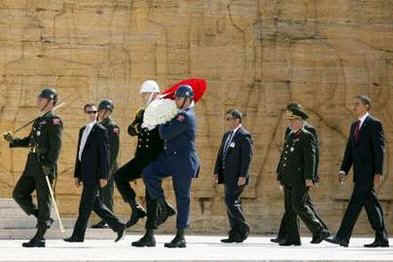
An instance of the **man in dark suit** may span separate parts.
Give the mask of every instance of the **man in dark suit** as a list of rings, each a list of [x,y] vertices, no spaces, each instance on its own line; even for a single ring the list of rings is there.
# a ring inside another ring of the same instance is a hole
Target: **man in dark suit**
[[[315,140],[316,150],[315,154],[316,162],[315,173],[313,179],[314,184],[319,184],[320,178],[318,173],[319,161],[319,139],[316,130],[310,123],[306,122],[307,118],[304,119],[304,124],[303,128],[309,132],[313,135]],[[270,240],[276,243],[285,242],[287,237],[287,227],[288,215],[290,214],[289,210],[290,204],[284,198],[284,205],[285,211],[280,224],[279,231],[277,237]],[[292,103],[287,106],[287,110],[296,109],[304,110],[300,104]],[[285,140],[290,133],[291,131],[290,125],[285,131]],[[327,227],[319,216],[317,212],[314,210],[317,217],[325,228],[326,230]],[[309,207],[313,209],[313,205],[310,198],[307,199]],[[315,237],[311,241],[312,245],[315,243]],[[294,242],[300,242],[300,237]],[[306,117],[305,115],[302,117]]]
[[[377,247],[388,247],[389,245],[387,233],[385,227],[382,208],[377,198],[375,190],[375,186],[380,185],[383,172],[384,146],[384,135],[382,123],[369,114],[371,103],[370,99],[366,96],[358,96],[354,98],[353,110],[359,119],[356,122],[352,123],[348,140],[345,151],[344,157],[338,177],[341,184],[353,165],[353,174],[354,189],[344,216],[337,234],[333,237],[325,240],[329,242],[347,247],[349,243],[353,228],[363,207],[365,207],[369,221],[375,232],[375,242],[363,246],[372,248]]]
[[[71,237],[64,239],[67,242],[83,242],[89,217],[93,210],[99,217],[105,221],[114,232],[117,232],[116,242],[121,239],[124,234],[125,229],[125,225],[107,208],[103,202],[101,193],[102,189],[108,182],[109,168],[109,154],[107,130],[100,124],[96,122],[97,116],[97,108],[93,105],[89,104],[84,107],[85,112],[88,116],[90,122],[80,130],[79,135],[78,146],[74,176],[75,178],[75,184],[78,188],[83,182],[83,189],[79,209],[79,215],[77,220]]]
[[[105,187],[102,188],[102,199],[106,207],[113,212],[113,204],[114,182],[114,174],[118,168],[117,159],[119,152],[119,146],[120,128],[116,123],[111,117],[114,107],[113,101],[108,99],[104,99],[99,102],[98,108],[98,119],[101,125],[107,130],[109,146],[109,173],[108,182]],[[107,224],[102,220],[96,224],[91,227],[93,228],[106,228]]]
[[[315,137],[308,131],[304,127],[304,119],[308,118],[307,114],[300,108],[288,108],[287,112],[291,130],[286,139],[277,169],[278,181],[283,185],[288,214],[286,223],[287,235],[286,240],[278,243],[283,246],[296,245],[301,245],[297,220],[298,215],[313,234],[314,243],[317,244],[329,236],[329,233],[323,223],[314,210],[312,206],[308,190],[314,186],[316,162],[316,146]]]
[[[249,170],[253,153],[252,147],[253,143],[251,135],[242,125],[243,114],[238,110],[234,109],[227,111],[225,119],[229,126],[230,130],[224,134],[220,148],[218,152],[214,172],[217,184],[224,184],[225,200],[227,208],[227,214],[230,226],[229,237],[220,241],[224,243],[242,242],[248,237],[249,231],[249,227],[246,221],[241,204],[240,196],[244,190],[249,181]]]

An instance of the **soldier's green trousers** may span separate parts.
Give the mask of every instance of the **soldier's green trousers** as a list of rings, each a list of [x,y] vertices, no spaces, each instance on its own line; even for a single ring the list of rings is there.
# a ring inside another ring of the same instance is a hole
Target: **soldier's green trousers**
[[[50,219],[51,204],[51,200],[50,193],[46,180],[45,175],[39,162],[36,153],[29,153],[25,168],[22,175],[19,179],[13,191],[13,198],[19,205],[24,211],[28,215],[32,215],[36,216],[39,224],[44,224],[49,228],[53,220]],[[34,204],[32,196],[33,191],[36,191],[37,199],[37,205]],[[48,176],[51,184],[53,183],[54,174]]]

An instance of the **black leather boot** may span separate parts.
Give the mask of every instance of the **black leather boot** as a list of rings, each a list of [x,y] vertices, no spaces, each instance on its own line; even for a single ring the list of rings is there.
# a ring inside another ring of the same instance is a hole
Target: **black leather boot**
[[[128,228],[134,225],[138,222],[138,220],[146,216],[146,212],[145,209],[134,200],[130,202],[131,210],[132,208],[132,213],[129,220],[126,224],[127,229]]]
[[[164,244],[165,247],[170,248],[185,248],[186,246],[186,242],[184,236],[185,229],[178,229],[175,237],[171,242],[167,243]]]
[[[176,210],[170,205],[166,201],[166,200],[162,198],[157,200],[158,209],[157,226],[161,225],[161,224],[165,223],[169,216],[172,216],[176,214]]]
[[[44,223],[40,223],[39,222],[37,231],[33,238],[28,242],[23,243],[22,246],[25,247],[31,248],[32,247],[45,247],[45,239],[43,238],[48,228],[46,224]]]
[[[156,245],[156,241],[154,235],[154,231],[151,229],[147,229],[145,235],[139,240],[134,242],[133,241],[131,245],[135,247],[155,247]]]

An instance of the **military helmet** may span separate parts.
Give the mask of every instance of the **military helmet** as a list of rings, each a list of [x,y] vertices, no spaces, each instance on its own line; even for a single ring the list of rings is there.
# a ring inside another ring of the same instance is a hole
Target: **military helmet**
[[[40,98],[45,98],[51,100],[53,100],[55,104],[57,101],[58,96],[56,90],[51,88],[46,88],[42,89],[39,95]]]
[[[98,111],[103,110],[105,109],[110,111],[112,112],[114,108],[114,104],[113,104],[112,100],[108,99],[104,99],[102,100],[101,100],[98,106]]]
[[[160,93],[160,89],[159,86],[156,81],[152,80],[147,80],[143,82],[140,88],[140,93]]]
[[[190,85],[180,85],[176,91],[175,93],[175,97],[179,97],[179,98],[183,97],[185,98],[190,97],[188,98],[193,98],[194,94],[193,90]]]

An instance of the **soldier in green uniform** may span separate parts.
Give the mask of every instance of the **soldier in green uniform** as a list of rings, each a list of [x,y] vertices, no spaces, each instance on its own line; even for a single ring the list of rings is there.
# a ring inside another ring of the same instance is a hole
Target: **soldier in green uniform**
[[[37,231],[33,238],[28,242],[23,243],[23,247],[45,247],[45,242],[44,235],[53,222],[50,216],[51,206],[51,200],[49,188],[45,177],[47,176],[52,185],[57,173],[57,161],[59,157],[61,146],[61,141],[63,126],[62,120],[51,111],[57,102],[57,94],[55,90],[47,88],[42,90],[37,99],[37,105],[42,115],[34,120],[31,132],[27,137],[21,138],[16,138],[9,132],[4,135],[5,140],[9,142],[10,147],[26,147],[30,148],[25,168],[14,189],[13,194],[14,199],[24,211],[28,215],[34,215],[37,219]],[[32,194],[36,190],[37,200],[37,206],[33,203]]]
[[[114,182],[114,174],[118,168],[117,159],[119,152],[119,143],[120,129],[118,125],[112,120],[111,115],[114,109],[114,105],[112,101],[108,99],[103,99],[98,106],[98,119],[100,122],[107,130],[109,141],[109,148],[110,152],[109,156],[110,170],[109,175],[108,182],[106,186],[102,188],[102,196],[105,206],[113,212],[113,204]],[[105,228],[109,226],[103,221],[101,221],[91,227],[94,228]]]
[[[320,181],[318,172],[319,162],[319,138],[316,130],[307,120],[307,116],[303,114],[303,128],[312,134],[313,134],[315,140],[316,146],[316,155],[315,153],[316,160],[316,164],[315,173],[313,177],[313,182],[317,185]],[[271,239],[271,241],[276,243],[285,242],[287,237],[286,220],[287,222],[289,212],[290,204],[284,201],[285,211],[283,216],[281,222],[277,238]],[[296,110],[298,109],[303,110],[303,107],[299,104],[291,103],[287,106],[287,110],[291,110],[291,108]],[[292,130],[289,126],[285,131],[285,139]],[[315,213],[318,217],[325,228],[327,229],[327,227],[320,218],[316,210]],[[313,205],[310,198],[306,200],[309,201],[309,207],[313,209]],[[300,236],[296,236],[297,240],[294,242],[300,242]],[[314,244],[315,239],[312,239],[310,243]]]
[[[283,151],[281,155],[277,170],[279,182],[283,185],[284,189],[285,201],[288,206],[288,211],[286,224],[287,234],[286,240],[278,243],[283,246],[296,245],[300,245],[299,230],[297,220],[297,214],[313,234],[313,243],[317,244],[328,237],[329,233],[321,219],[318,216],[311,205],[309,193],[309,189],[314,186],[315,177],[317,144],[314,135],[304,128],[304,119],[308,118],[307,114],[299,107],[289,107],[287,111],[291,130],[286,137]]]

